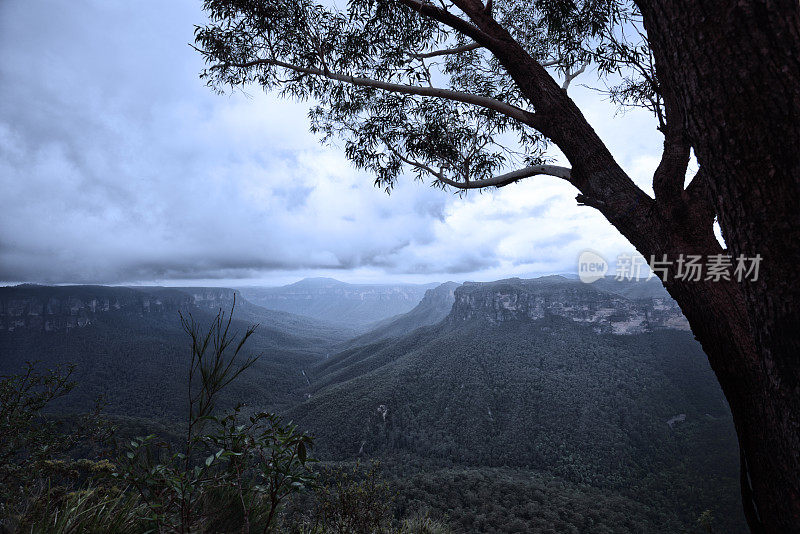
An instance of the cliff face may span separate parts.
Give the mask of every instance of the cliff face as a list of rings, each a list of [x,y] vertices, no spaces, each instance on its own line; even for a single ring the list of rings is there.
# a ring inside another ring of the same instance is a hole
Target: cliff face
[[[378,327],[385,330],[377,339],[401,335],[421,326],[433,324],[445,317],[450,322],[481,320],[494,324],[510,321],[528,321],[556,315],[589,325],[598,333],[633,334],[665,328],[689,330],[689,326],[676,303],[659,287],[633,290],[629,287],[607,280],[590,285],[560,277],[546,277],[532,280],[511,279],[488,283],[444,284],[428,291],[415,309]],[[85,327],[101,314],[115,313],[165,315],[194,307],[213,311],[230,309],[235,291],[227,288],[184,288],[77,286],[22,286],[0,288],[0,332],[12,332],[23,329],[49,332]],[[239,316],[247,319],[248,303],[242,299],[237,306]],[[258,318],[253,318],[253,322],[263,322]]]
[[[568,318],[576,322],[590,325],[597,333],[634,334],[666,328],[689,331],[689,325],[677,304],[664,292],[638,298],[629,298],[607,289],[610,283],[597,287],[561,277],[547,277],[533,280],[512,279],[488,283],[466,283],[455,290],[455,302],[447,320],[455,323],[482,319],[493,325],[508,321],[526,321],[539,319],[552,315]]]
[[[442,310],[450,310],[455,300],[454,293],[459,284],[452,282],[446,282],[435,288],[427,290],[422,300],[417,308],[439,312]],[[442,319],[446,314],[444,312]]]
[[[118,313],[141,315],[150,314],[157,315],[172,314],[192,306],[211,309],[230,308],[233,298],[234,290],[219,288],[190,288],[183,290],[163,288],[137,288],[90,286],[65,286],[53,287],[25,285],[0,289],[0,332],[12,332],[20,330],[35,330],[48,332],[86,327],[101,314]]]

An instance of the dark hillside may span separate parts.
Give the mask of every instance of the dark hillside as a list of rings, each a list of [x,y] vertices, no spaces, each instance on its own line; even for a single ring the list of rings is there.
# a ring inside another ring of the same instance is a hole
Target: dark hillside
[[[77,365],[75,378],[81,386],[62,402],[65,408],[86,409],[99,394],[106,396],[108,413],[172,420],[183,412],[184,389],[189,355],[186,335],[181,326],[179,313],[190,314],[201,323],[208,324],[220,308],[229,312],[234,291],[217,288],[135,288],[92,286],[18,286],[0,289],[0,373],[16,373],[25,361],[39,361],[44,366],[72,363]],[[280,312],[268,311],[238,298],[233,327],[241,333],[252,323],[261,323],[246,349],[248,354],[261,354],[261,359],[226,392],[228,402],[243,401],[260,408],[283,409],[298,401],[305,381],[301,371],[317,362],[322,354],[345,337],[346,333],[325,323]]]
[[[742,531],[738,500],[738,452],[729,410],[703,352],[689,331],[668,326],[678,324],[672,304],[659,298],[630,299],[576,282],[551,279],[536,281],[511,280],[488,284],[466,284],[456,290],[453,312],[436,326],[421,328],[405,336],[347,350],[320,363],[311,373],[310,398],[289,412],[291,417],[318,437],[322,456],[335,459],[417,457],[438,466],[504,467],[548,473],[573,484],[583,484],[641,501],[674,508],[684,525],[690,525],[704,509],[712,509],[726,521],[726,532]]]

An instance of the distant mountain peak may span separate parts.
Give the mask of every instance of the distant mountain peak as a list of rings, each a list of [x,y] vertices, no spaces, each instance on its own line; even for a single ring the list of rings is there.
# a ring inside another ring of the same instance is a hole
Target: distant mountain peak
[[[333,278],[327,277],[306,277],[299,281],[289,285],[288,287],[306,286],[321,287],[344,286],[349,284]]]

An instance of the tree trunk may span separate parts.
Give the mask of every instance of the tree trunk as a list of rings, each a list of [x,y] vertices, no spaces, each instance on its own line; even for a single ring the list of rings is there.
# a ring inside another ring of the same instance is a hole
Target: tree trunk
[[[796,457],[779,455],[785,438],[775,417],[776,399],[765,385],[766,376],[761,365],[761,352],[757,349],[742,293],[736,282],[716,282],[711,281],[694,284],[678,283],[667,284],[669,291],[679,303],[691,326],[696,338],[700,341],[728,401],[739,440],[741,463],[741,487],[744,512],[752,532],[797,532],[798,522],[794,515],[790,488],[797,486]],[[760,481],[766,481],[771,487],[761,486]],[[784,409],[798,409],[784,405]]]
[[[762,256],[758,280],[739,283],[667,284],[667,288],[681,305],[710,360],[730,404],[739,439],[742,462],[742,491],[747,519],[752,532],[779,533],[800,532],[800,287],[795,270],[800,266],[800,3],[796,0],[703,0],[638,0],[654,56],[660,83],[675,94],[690,142],[704,174],[731,255]]]

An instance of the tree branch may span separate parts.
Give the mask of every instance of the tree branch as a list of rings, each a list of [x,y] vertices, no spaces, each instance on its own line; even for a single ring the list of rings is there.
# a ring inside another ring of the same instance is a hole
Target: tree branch
[[[595,198],[582,194],[578,194],[575,198],[579,206],[586,206],[595,208],[599,210],[605,209],[607,207],[607,203]]]
[[[406,157],[392,146],[386,139],[382,139],[386,147],[400,160],[420,170],[427,172],[443,183],[461,189],[476,189],[488,187],[502,187],[526,178],[538,175],[546,175],[561,178],[571,183],[571,169],[553,165],[536,165],[527,167],[488,179],[460,182],[446,177],[443,170],[436,171],[428,165]]]
[[[471,38],[476,42],[484,46],[494,41],[494,39],[471,23],[463,19],[444,9],[440,8],[425,0],[398,0],[399,3],[408,7],[421,15],[431,18]]]
[[[575,78],[584,73],[589,64],[589,61],[583,63],[579,69],[573,72],[565,72],[565,79],[563,83],[561,88],[566,92],[570,84]],[[547,66],[549,65],[542,64],[542,66]]]
[[[558,146],[569,161],[572,169],[570,182],[582,193],[578,201],[596,208],[637,247],[643,247],[651,240],[659,221],[652,216],[653,199],[638,187],[618,164],[576,104],[540,63],[497,21],[481,13],[475,14],[470,13],[472,21],[488,38],[481,42],[495,56],[522,93],[536,110],[536,129]]]
[[[362,87],[368,87],[405,94],[433,97],[466,103],[493,110],[535,128],[537,123],[535,114],[523,109],[492,98],[443,88],[417,86],[385,82],[372,79],[331,72],[326,70],[290,64],[282,61],[270,59],[260,59],[242,63],[225,62],[209,67],[213,70],[234,67],[243,69],[259,65],[264,65],[280,67],[304,74],[323,77],[332,80],[339,81]]]
[[[656,200],[667,205],[672,205],[680,198],[690,156],[690,145],[684,134],[683,129],[667,123],[667,129],[665,133],[664,144],[661,160],[653,176],[653,188]]]
[[[473,43],[446,49],[432,51],[425,53],[417,53],[411,54],[418,59],[425,59],[439,56],[456,54],[474,50],[483,47],[479,43],[473,42]]]
[[[473,181],[459,182],[446,177],[441,174],[436,177],[444,183],[460,189],[475,189],[495,186],[496,187],[502,187],[518,181],[522,179],[538,175],[546,175],[561,178],[571,183],[571,169],[564,167],[552,165],[535,165],[491,178]]]
[[[682,194],[687,209],[686,213],[689,215],[692,226],[696,229],[704,229],[709,232],[713,232],[713,225],[717,212],[713,202],[713,197],[709,188],[704,168],[701,166]]]
[[[388,149],[391,152],[399,159],[405,163],[428,173],[441,181],[444,177],[444,172],[441,170],[437,171],[423,163],[406,157],[392,146],[386,139],[382,139],[383,143]]]
[[[680,111],[680,100],[676,98],[672,91],[665,90],[661,95],[664,106],[663,119],[659,118],[661,130],[664,135],[662,158],[653,176],[653,188],[656,200],[669,206],[674,206],[676,202],[680,201],[684,187],[687,169],[690,158],[691,145],[686,132],[686,127]]]
[[[705,169],[701,166],[686,188],[684,192],[685,197],[690,210],[700,210],[708,214],[711,219],[716,215],[712,200],[712,195],[708,187],[706,180]]]

